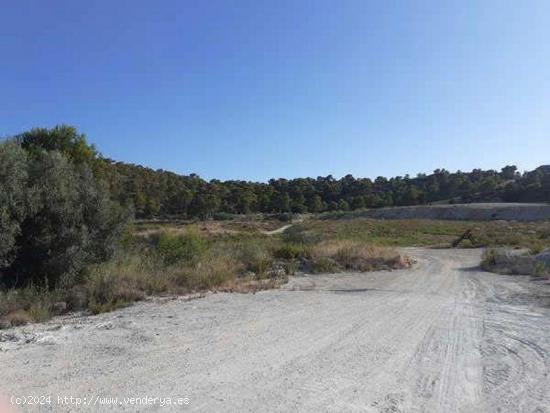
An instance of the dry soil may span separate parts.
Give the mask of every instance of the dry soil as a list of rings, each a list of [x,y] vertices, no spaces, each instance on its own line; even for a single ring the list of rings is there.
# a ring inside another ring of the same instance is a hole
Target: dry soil
[[[201,299],[152,300],[112,313],[96,316],[59,318],[45,324],[19,328],[0,333],[0,393],[7,395],[60,395],[94,399],[98,397],[187,397],[190,404],[176,408],[120,406],[71,406],[54,404],[42,407],[40,411],[125,411],[292,412],[549,412],[550,401],[550,286],[544,281],[521,276],[497,275],[479,271],[480,250],[436,250],[412,249],[405,251],[419,260],[412,270],[358,274],[344,274],[295,277],[282,289],[250,294],[210,294]],[[26,407],[22,411],[38,411],[36,407]]]

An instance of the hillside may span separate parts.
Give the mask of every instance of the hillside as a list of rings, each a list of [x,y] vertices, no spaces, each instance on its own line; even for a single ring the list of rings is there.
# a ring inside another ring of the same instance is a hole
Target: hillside
[[[312,178],[282,179],[272,179],[267,183],[243,181],[205,181],[197,175],[179,175],[163,170],[154,170],[140,166],[102,159],[104,176],[109,183],[113,196],[122,203],[133,203],[138,218],[149,218],[157,216],[172,216],[209,217],[219,213],[246,213],[261,212],[265,213],[342,211],[383,207],[482,202],[550,202],[550,169],[544,166],[520,175],[515,166],[505,166],[501,171],[476,169],[470,172],[450,172],[441,168],[428,176],[420,174],[415,178],[398,176],[391,178],[378,177],[374,180],[367,178],[356,178],[350,175],[337,179],[331,176]]]
[[[60,152],[77,164],[87,163],[91,165],[95,175],[106,183],[113,199],[126,206],[133,206],[137,218],[150,218],[171,216],[208,218],[217,214],[220,219],[224,214],[263,213],[294,213],[355,210],[359,209],[417,205],[482,202],[550,202],[550,166],[542,166],[532,171],[520,174],[515,166],[505,166],[500,171],[476,169],[469,172],[450,172],[444,169],[437,169],[431,175],[419,174],[415,177],[407,176],[367,178],[356,178],[349,174],[337,180],[331,175],[316,178],[272,179],[265,183],[238,180],[224,181],[216,180],[206,181],[195,174],[181,175],[163,170],[155,170],[141,166],[115,161],[104,157],[92,146],[87,143],[85,136],[72,127],[61,125],[51,129],[34,129],[10,138],[20,143],[31,153],[44,150]]]

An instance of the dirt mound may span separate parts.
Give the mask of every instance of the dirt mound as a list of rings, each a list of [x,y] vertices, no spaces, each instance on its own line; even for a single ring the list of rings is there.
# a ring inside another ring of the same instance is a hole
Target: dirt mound
[[[431,205],[385,208],[369,210],[360,215],[364,217],[382,219],[424,219],[457,220],[488,221],[493,220],[522,221],[531,221],[550,220],[550,205],[544,204],[490,203],[480,203],[478,204]]]

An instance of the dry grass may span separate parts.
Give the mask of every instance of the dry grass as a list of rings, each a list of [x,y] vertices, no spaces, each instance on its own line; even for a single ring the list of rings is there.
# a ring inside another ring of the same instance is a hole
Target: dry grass
[[[203,236],[207,238],[223,235],[238,235],[247,234],[252,235],[274,230],[289,222],[282,222],[279,216],[273,215],[254,214],[246,215],[233,215],[227,214],[229,218],[221,220],[200,221],[194,220],[178,220],[180,219],[157,221],[151,220],[135,222],[135,235],[142,237],[147,237],[162,232],[168,232],[174,235],[185,233],[191,228],[195,230]]]
[[[476,242],[465,241],[460,247],[486,247],[509,246],[517,248],[528,248],[539,251],[550,246],[550,221],[538,222],[522,222],[492,221],[486,222],[423,220],[380,220],[361,218],[352,219],[312,219],[296,226],[295,230],[301,238],[322,240],[345,239],[357,240],[370,244],[385,246],[414,246],[447,247],[468,229],[472,230]]]
[[[398,269],[410,266],[410,262],[407,257],[403,257],[396,251],[390,248],[376,246],[358,241],[350,240],[333,240],[329,241],[324,241],[312,247],[311,252],[311,257],[313,264],[312,269],[317,272],[320,271],[324,272],[327,266],[332,260],[335,268],[340,268],[344,270],[361,271],[368,271],[388,269]]]
[[[39,320],[34,320],[29,313],[23,310],[17,310],[15,311],[10,313],[5,316],[5,320],[13,326],[18,326],[25,325],[34,321],[38,321]]]
[[[529,251],[516,251],[516,253],[511,254],[509,250],[503,249],[487,248],[482,255],[481,267],[486,271],[504,274],[527,275],[531,275],[539,277],[550,278],[550,268],[544,262],[536,260],[536,256]]]
[[[258,226],[241,232],[204,230],[203,224],[178,223],[172,227],[165,225],[153,228],[152,224],[125,238],[123,246],[111,261],[88,268],[78,284],[57,290],[36,290],[32,288],[0,292],[0,323],[11,325],[44,320],[59,312],[85,310],[95,313],[110,311],[130,304],[151,295],[181,295],[209,291],[254,292],[279,286],[286,281],[288,275],[300,270],[318,272],[357,271],[402,268],[409,264],[394,250],[371,245],[363,240],[343,239],[326,241],[297,238],[292,240],[292,233],[268,236],[257,230]]]

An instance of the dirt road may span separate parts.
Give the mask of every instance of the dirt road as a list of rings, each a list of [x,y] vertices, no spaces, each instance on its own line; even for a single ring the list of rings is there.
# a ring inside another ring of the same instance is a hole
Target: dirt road
[[[142,303],[118,312],[95,317],[58,319],[48,324],[5,332],[0,345],[0,393],[7,395],[59,395],[95,399],[95,397],[188,397],[185,407],[130,406],[120,399],[117,408],[129,411],[175,411],[384,412],[548,412],[550,405],[550,285],[524,277],[495,275],[478,271],[480,250],[415,250],[407,251],[419,261],[413,270],[374,273],[296,277],[282,290],[261,292],[254,295],[216,294],[192,301],[176,300]],[[57,404],[56,398],[51,406],[43,406],[41,411],[111,411],[109,405],[78,407]],[[37,411],[27,407],[22,411]]]

